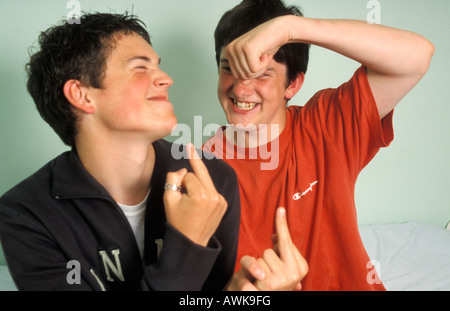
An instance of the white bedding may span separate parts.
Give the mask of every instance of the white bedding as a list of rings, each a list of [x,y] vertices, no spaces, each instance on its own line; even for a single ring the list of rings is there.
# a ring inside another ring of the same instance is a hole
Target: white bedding
[[[433,225],[418,223],[406,223],[404,224],[389,224],[360,226],[360,233],[364,244],[371,259],[378,262],[380,277],[387,290],[397,291],[414,290],[435,291],[441,290],[450,291],[450,231]],[[0,291],[16,290],[16,288],[6,266],[0,266]]]
[[[432,291],[450,291],[450,231],[433,225],[420,223],[406,223],[404,224],[389,224],[360,226],[360,232],[362,239],[370,258],[379,262],[380,277],[387,290],[398,291],[415,290]]]

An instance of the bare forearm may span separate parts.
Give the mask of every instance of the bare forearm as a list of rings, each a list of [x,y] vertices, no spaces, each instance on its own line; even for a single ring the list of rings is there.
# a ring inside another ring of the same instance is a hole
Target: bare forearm
[[[422,75],[427,71],[435,47],[426,39],[420,35],[412,32],[355,20],[324,20],[294,17],[290,17],[289,21],[282,24],[288,27],[289,42],[301,42],[316,45],[337,52],[358,62],[377,73],[390,76],[407,75]]]

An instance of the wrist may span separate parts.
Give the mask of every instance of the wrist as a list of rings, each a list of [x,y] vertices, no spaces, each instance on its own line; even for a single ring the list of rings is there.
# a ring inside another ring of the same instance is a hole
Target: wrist
[[[302,41],[302,28],[304,24],[304,17],[297,16],[293,15],[287,15],[278,18],[280,23],[277,27],[282,30],[285,35],[284,44],[294,43],[298,43]]]

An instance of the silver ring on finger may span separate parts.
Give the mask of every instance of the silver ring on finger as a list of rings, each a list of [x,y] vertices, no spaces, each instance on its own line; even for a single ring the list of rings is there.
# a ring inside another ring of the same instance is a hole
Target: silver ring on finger
[[[183,188],[182,187],[175,184],[166,183],[164,186],[164,190],[169,190],[182,192],[183,190]]]

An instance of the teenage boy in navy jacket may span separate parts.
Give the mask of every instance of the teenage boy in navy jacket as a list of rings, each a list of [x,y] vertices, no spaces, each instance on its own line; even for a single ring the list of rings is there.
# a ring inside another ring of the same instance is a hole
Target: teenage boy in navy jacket
[[[171,154],[172,147],[181,148],[162,140],[177,122],[172,105],[168,99],[168,89],[172,83],[171,78],[159,68],[160,58],[151,46],[150,38],[141,21],[128,15],[94,13],[83,15],[79,24],[64,23],[46,30],[39,38],[40,50],[32,56],[27,67],[29,76],[27,87],[42,117],[71,149],[56,158],[0,198],[0,237],[11,274],[19,290],[222,290],[234,271],[239,223],[239,194],[234,171],[221,160],[200,160],[191,144],[182,160],[174,160]]]

